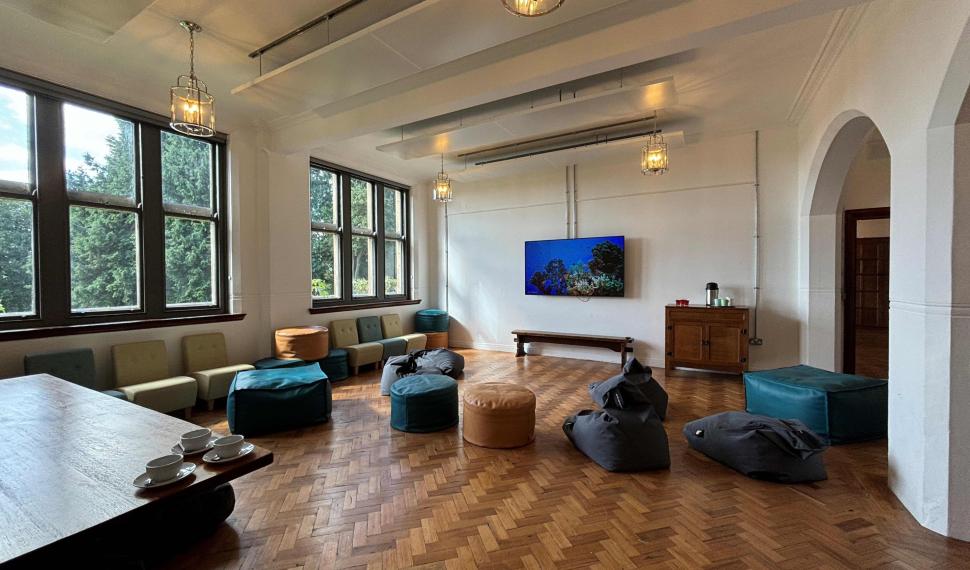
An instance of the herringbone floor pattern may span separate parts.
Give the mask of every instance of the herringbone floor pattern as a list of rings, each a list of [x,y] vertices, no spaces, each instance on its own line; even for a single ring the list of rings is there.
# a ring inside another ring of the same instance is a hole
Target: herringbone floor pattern
[[[617,365],[539,356],[517,359],[506,353],[464,351],[468,371],[460,384],[499,380],[526,385],[538,395],[537,439],[533,445],[508,451],[482,449],[463,442],[459,427],[435,434],[404,434],[389,429],[389,400],[379,395],[376,372],[337,384],[331,423],[253,440],[276,451],[276,463],[236,482],[237,508],[225,526],[187,553],[167,562],[171,568],[646,568],[925,568],[968,567],[970,544],[945,539],[919,527],[887,490],[885,442],[841,446],[826,453],[830,480],[814,485],[782,485],[752,481],[689,450],[680,432],[685,421],[719,411],[744,407],[740,380],[722,376],[674,377],[664,382],[672,400],[666,425],[671,444],[672,470],[639,474],[609,474],[590,462],[570,445],[560,428],[564,416],[590,406],[586,384],[616,374]],[[200,422],[225,431],[224,411],[198,416]]]

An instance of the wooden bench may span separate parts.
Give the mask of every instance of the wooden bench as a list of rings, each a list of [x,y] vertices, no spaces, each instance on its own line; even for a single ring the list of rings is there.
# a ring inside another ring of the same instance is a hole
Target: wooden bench
[[[519,330],[512,330],[517,346],[516,357],[527,356],[524,344],[537,342],[544,343],[605,348],[621,353],[621,367],[625,367],[627,359],[627,353],[633,352],[633,337],[622,337],[591,335],[572,333],[565,333],[541,331]]]

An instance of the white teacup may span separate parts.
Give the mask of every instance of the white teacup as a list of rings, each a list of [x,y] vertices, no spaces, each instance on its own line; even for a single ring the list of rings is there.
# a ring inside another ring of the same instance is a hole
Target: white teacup
[[[152,482],[161,482],[169,480],[177,476],[183,461],[183,456],[180,454],[172,454],[153,459],[146,464],[146,473]]]
[[[215,440],[213,444],[213,449],[218,457],[223,458],[233,457],[238,455],[244,443],[244,436],[236,434],[222,437]]]
[[[191,452],[203,449],[209,441],[211,437],[211,430],[207,428],[202,428],[187,432],[181,435],[180,440],[180,444],[183,450],[187,452]]]

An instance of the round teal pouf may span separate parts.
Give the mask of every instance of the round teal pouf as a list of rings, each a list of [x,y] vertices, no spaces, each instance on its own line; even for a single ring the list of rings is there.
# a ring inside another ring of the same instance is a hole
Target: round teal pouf
[[[459,420],[458,403],[458,387],[456,381],[444,375],[413,375],[398,380],[391,388],[391,427],[399,431],[422,433],[438,431],[457,425]]]
[[[450,318],[447,311],[439,309],[426,309],[417,312],[415,318],[415,330],[422,333],[427,332],[448,332],[449,328]]]

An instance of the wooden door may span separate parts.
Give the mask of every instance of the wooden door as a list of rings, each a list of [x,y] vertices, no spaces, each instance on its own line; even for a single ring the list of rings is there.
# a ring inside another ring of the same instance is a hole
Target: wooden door
[[[710,324],[707,328],[708,361],[715,364],[736,364],[742,360],[742,328],[726,324]]]
[[[855,281],[855,326],[888,328],[889,306],[889,237],[879,238],[856,238]]]
[[[673,359],[680,361],[688,361],[701,362],[705,360],[705,326],[701,324],[691,323],[676,323],[672,325],[673,327]]]

